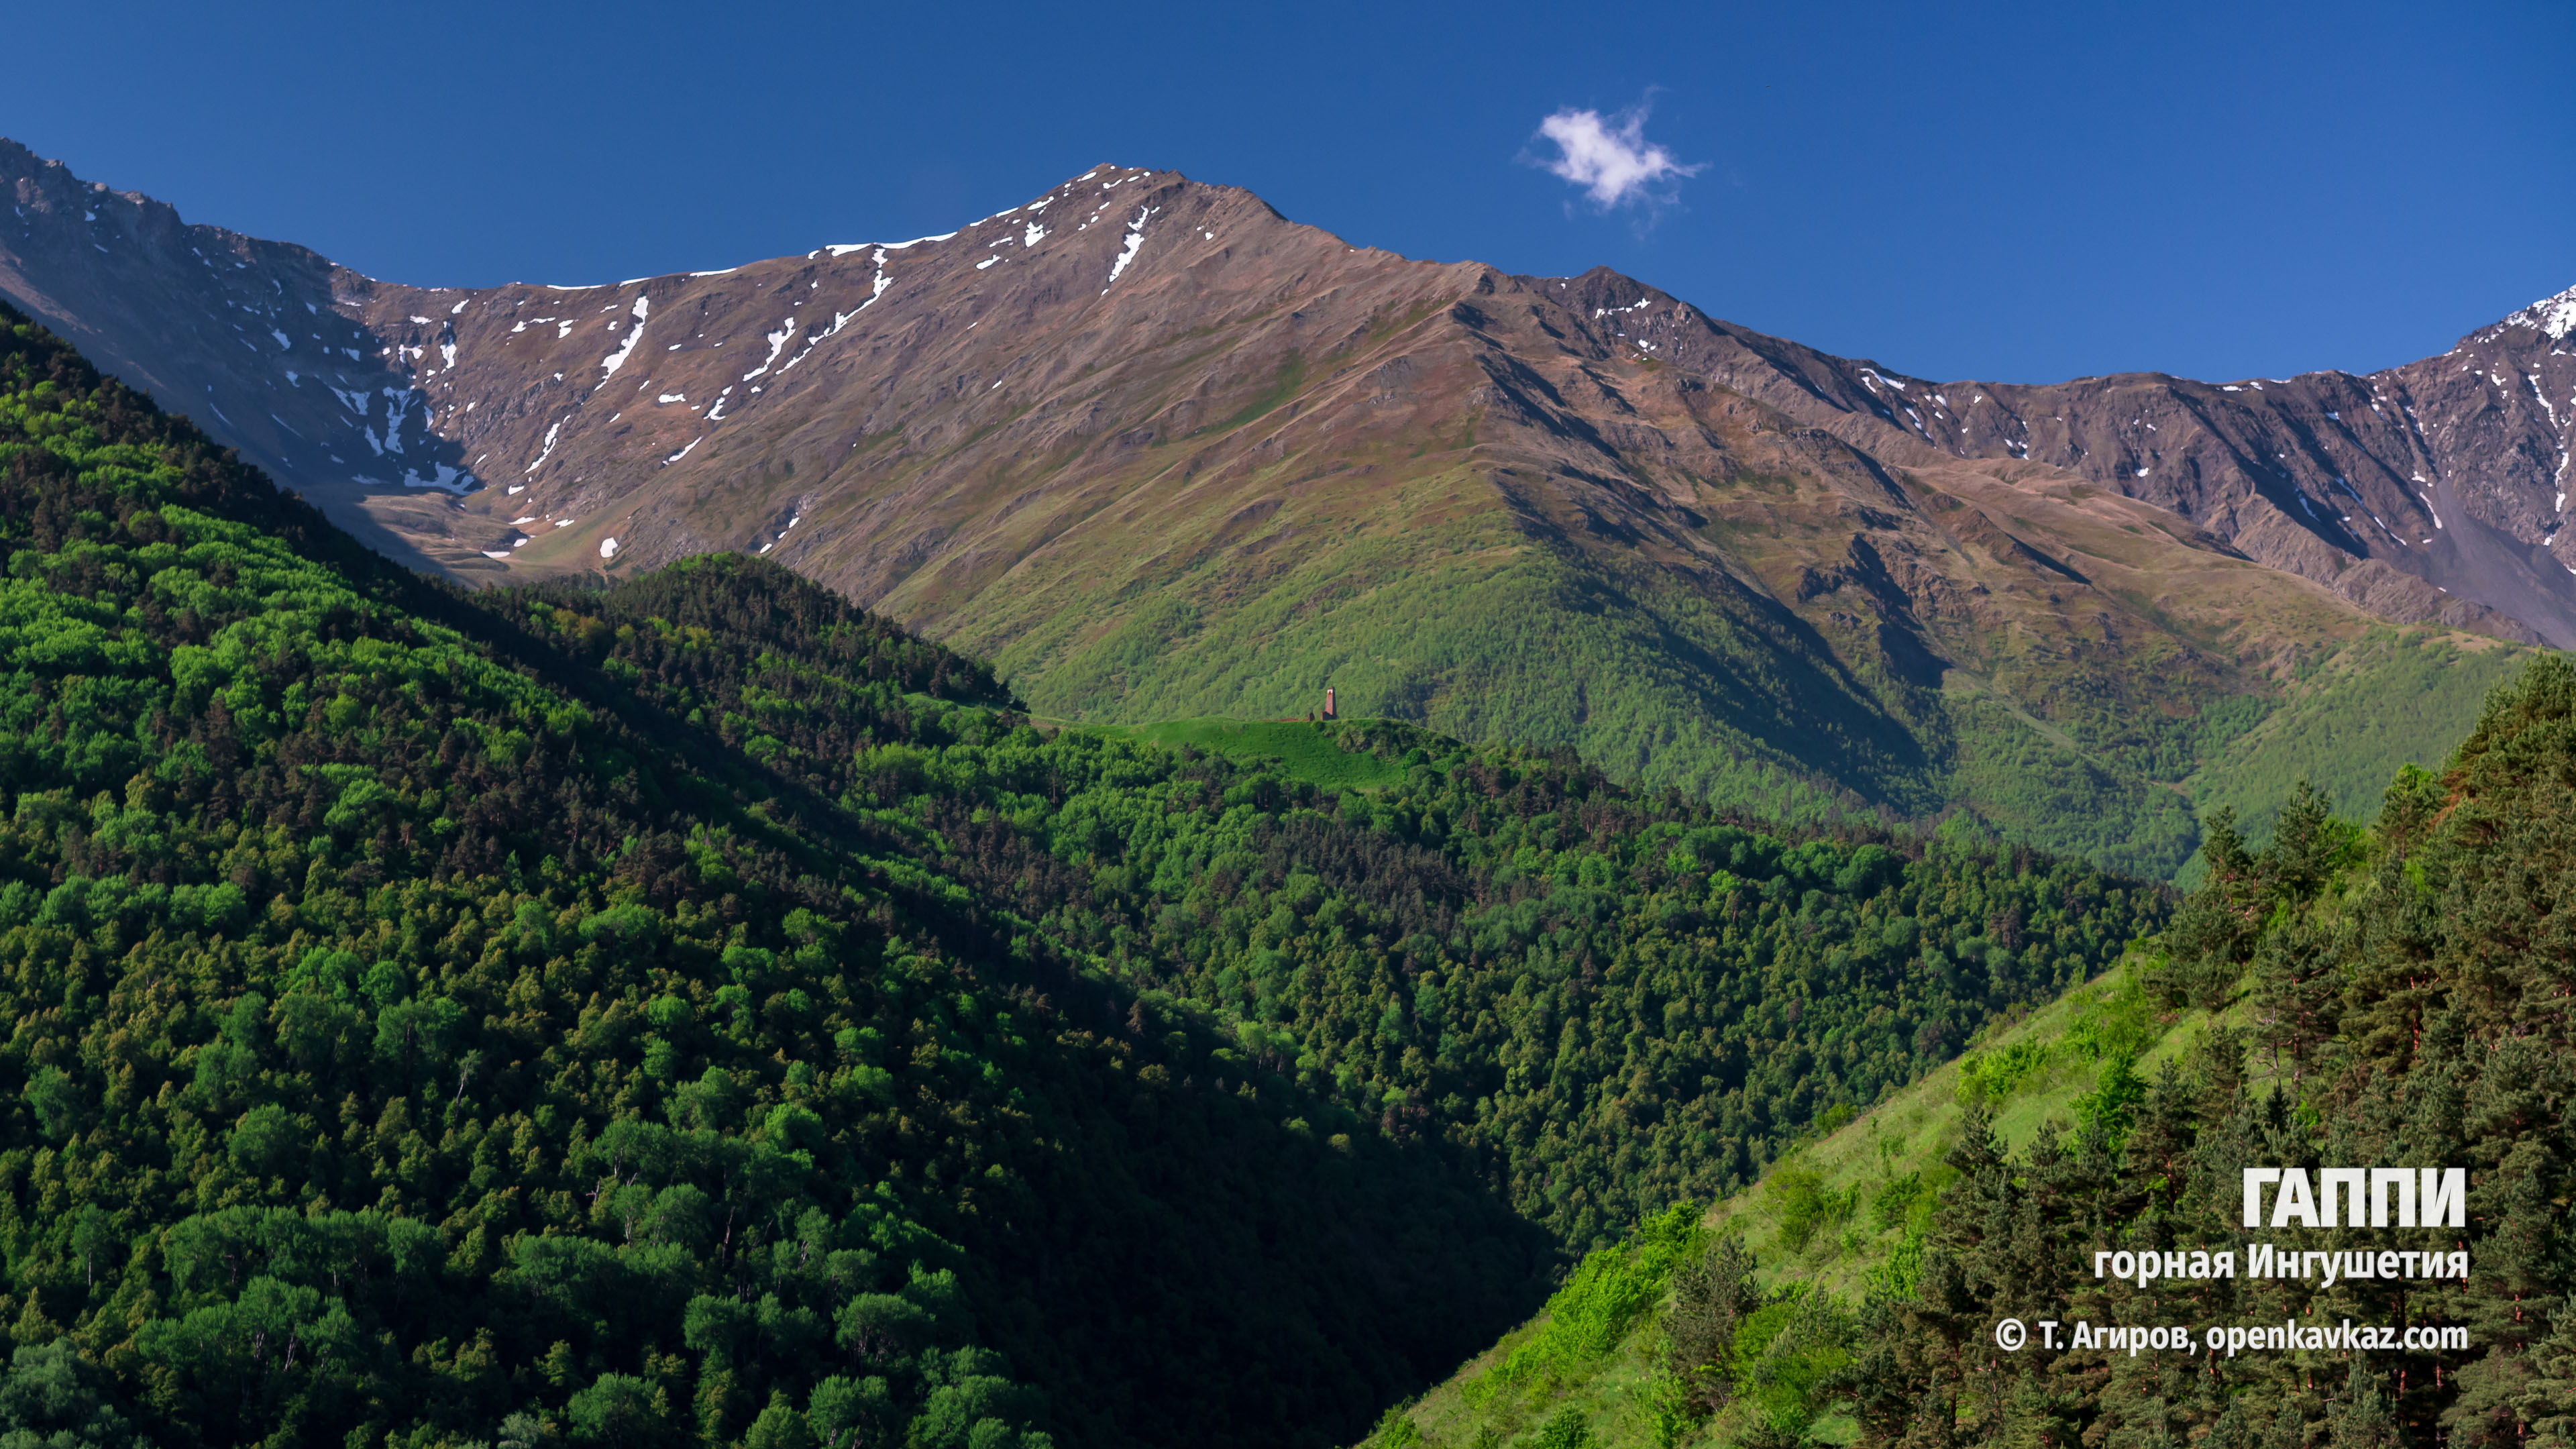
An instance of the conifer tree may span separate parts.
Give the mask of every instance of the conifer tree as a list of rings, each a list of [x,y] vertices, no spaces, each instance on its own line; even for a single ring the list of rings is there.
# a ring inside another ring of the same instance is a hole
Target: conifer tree
[[[2233,807],[2222,806],[2205,821],[2199,854],[2204,866],[2203,883],[2184,904],[2163,936],[2172,975],[2160,985],[2179,1002],[2206,1007],[2222,1000],[2251,956],[2268,902],[2262,872],[2236,825]]]
[[[1764,1296],[1756,1281],[1756,1261],[1739,1234],[1721,1234],[1698,1259],[1675,1270],[1672,1288],[1673,1298],[1665,1319],[1667,1337],[1666,1370],[1679,1384],[1686,1400],[1700,1416],[1723,1409],[1736,1390],[1736,1333],[1744,1318],[1763,1304]]]
[[[2331,1422],[2330,1446],[2334,1449],[2392,1449],[2401,1442],[2390,1403],[2376,1375],[2367,1366],[2365,1358],[2354,1357]]]
[[[1958,1430],[2020,1443],[2060,1422],[2088,1446],[2200,1441],[2209,1449],[2576,1444],[2576,1268],[2565,1223],[2569,1163],[2576,1155],[2576,868],[2576,663],[2546,655],[2494,699],[2446,771],[2400,773],[2378,828],[2365,833],[2327,817],[2315,792],[2301,791],[2263,852],[2248,852],[2225,819],[2212,820],[2209,875],[2161,943],[2170,961],[2237,958],[2253,968],[2250,1031],[2215,1030],[2135,1091],[2107,1063],[2070,1136],[2041,1135],[2006,1159],[1974,1110],[1951,1159],[1961,1175],[1940,1198],[1917,1293],[1873,1306],[1872,1332],[1885,1336],[1853,1366],[1865,1438],[1876,1446]],[[2467,1349],[2406,1348],[2400,1357],[2301,1347],[2192,1359],[2072,1349],[1999,1361],[1961,1330],[2027,1312],[2057,1282],[2056,1317],[2104,1322],[2465,1328]],[[2416,1165],[2466,1171],[2463,1224],[2359,1226],[2340,1212],[2324,1224],[2239,1227],[2240,1169],[2268,1164],[2315,1174],[2328,1165]],[[2331,1283],[2315,1271],[2125,1283],[2087,1271],[2094,1252],[2237,1253],[2254,1244],[2351,1256]],[[2412,1254],[2443,1266],[2387,1269]]]

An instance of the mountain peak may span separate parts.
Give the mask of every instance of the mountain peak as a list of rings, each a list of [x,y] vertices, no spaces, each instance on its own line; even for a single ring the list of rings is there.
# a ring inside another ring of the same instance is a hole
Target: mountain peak
[[[2497,324],[2497,330],[2516,327],[2529,327],[2542,332],[2554,342],[2565,339],[2576,327],[2576,286],[2549,297],[2542,299],[2510,315]]]

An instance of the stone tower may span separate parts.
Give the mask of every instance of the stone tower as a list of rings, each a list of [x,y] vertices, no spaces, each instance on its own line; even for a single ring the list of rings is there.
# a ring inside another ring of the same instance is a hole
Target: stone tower
[[[1325,690],[1322,712],[1322,718],[1328,720],[1336,718],[1336,703],[1335,692],[1333,688],[1329,687]]]

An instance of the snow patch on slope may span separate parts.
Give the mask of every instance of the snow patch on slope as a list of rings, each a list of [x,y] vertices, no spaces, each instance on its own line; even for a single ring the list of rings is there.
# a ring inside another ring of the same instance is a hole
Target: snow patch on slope
[[[796,320],[792,315],[783,321],[779,329],[764,335],[764,340],[768,342],[770,350],[763,363],[743,376],[744,381],[766,374],[795,334]]]
[[[425,475],[407,468],[400,481],[407,487],[437,489],[461,495],[472,490],[478,483],[471,473],[457,469],[445,463],[433,463],[431,472]]]
[[[885,268],[886,252],[912,243],[877,246],[873,260],[876,270],[869,297],[848,314],[835,311],[833,324],[827,329],[819,329],[809,334],[802,349],[779,369],[780,373],[790,370],[803,360],[822,342],[838,334],[847,324],[880,300],[892,282]]]
[[[614,375],[632,353],[645,328],[649,312],[649,298],[639,294],[634,301],[631,314],[634,320],[634,325],[618,348],[602,359],[604,371],[603,383]]]
[[[1112,286],[1138,254],[1147,222],[1156,208],[1147,207],[1140,209],[1129,225],[1123,249],[1114,262],[1108,278]],[[1105,286],[1102,295],[1106,296],[1110,288]]]
[[[547,460],[556,446],[563,420],[559,420],[548,429],[544,438],[542,450],[539,456],[527,466],[525,473],[532,473]]]

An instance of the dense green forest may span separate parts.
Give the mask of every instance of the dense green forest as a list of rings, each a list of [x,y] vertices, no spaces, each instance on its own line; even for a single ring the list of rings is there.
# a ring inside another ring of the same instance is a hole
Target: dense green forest
[[[1139,749],[1092,732],[970,729],[921,710],[901,736],[876,725],[832,669],[774,654],[748,677],[731,664],[779,589],[838,609],[777,572],[711,560],[610,592],[537,591],[519,615],[539,630],[593,628],[605,672],[670,713],[717,722],[728,740],[854,816],[936,842],[938,867],[982,900],[1007,903],[1060,948],[1101,964],[1152,1012],[1200,1010],[1230,1033],[1233,1062],[1293,1078],[1399,1140],[1420,1136],[1465,1148],[1518,1212],[1577,1244],[1615,1233],[1675,1192],[1730,1191],[1825,1110],[1866,1104],[1945,1056],[1994,1013],[2026,1008],[2098,969],[2166,909],[2162,892],[2009,846],[1944,848],[1876,833],[1787,842],[1673,797],[1640,799],[1574,760],[1475,750],[1392,723],[1347,724],[1329,732],[1341,752],[1370,754],[1384,786],[1326,794],[1285,769],[1244,768],[1210,754]],[[711,577],[737,578],[758,609],[708,607]]]
[[[1025,1446],[1333,1442],[1526,1315],[1570,1260],[1672,1198],[1727,1191],[1804,1134],[1908,1082],[1984,1026],[2098,970],[2170,910],[2163,891],[2018,849],[1858,832],[1785,838],[1682,800],[1623,791],[1570,757],[1475,749],[1392,725],[1326,731],[1379,784],[1331,790],[1281,766],[1031,724],[986,670],[754,560],[701,559],[614,587],[461,594],[394,569],[15,314],[0,310],[0,713],[0,1240],[14,1360],[0,1386],[0,1431],[32,1442]]]

